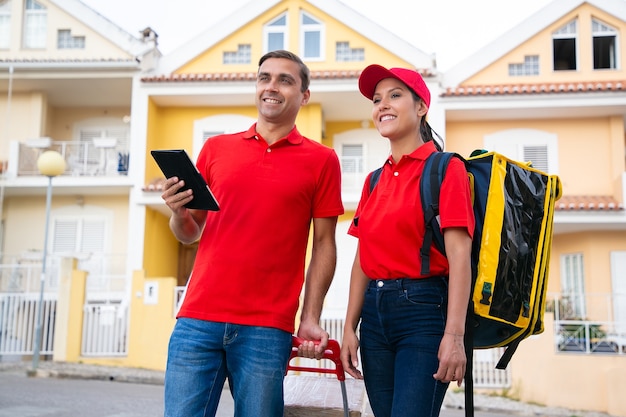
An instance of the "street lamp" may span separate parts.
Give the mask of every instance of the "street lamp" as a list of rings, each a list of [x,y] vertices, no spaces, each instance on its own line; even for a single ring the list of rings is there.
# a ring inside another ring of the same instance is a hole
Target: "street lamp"
[[[41,347],[43,334],[43,303],[46,273],[46,261],[48,237],[48,227],[50,211],[52,191],[52,179],[65,171],[66,167],[66,163],[62,155],[55,151],[48,150],[42,153],[37,160],[37,167],[40,173],[48,177],[48,182],[46,200],[45,235],[43,248],[42,265],[40,280],[40,293],[38,307],[35,343],[32,364],[32,374],[35,374],[38,366]]]

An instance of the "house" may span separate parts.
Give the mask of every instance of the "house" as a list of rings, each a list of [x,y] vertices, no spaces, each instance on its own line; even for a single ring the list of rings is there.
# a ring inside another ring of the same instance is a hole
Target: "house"
[[[60,152],[66,163],[65,172],[54,179],[47,247],[51,263],[45,287],[46,320],[54,318],[58,263],[59,256],[70,256],[77,259],[79,268],[91,274],[89,299],[96,303],[122,303],[126,289],[126,263],[129,197],[133,184],[129,166],[131,97],[134,75],[152,67],[160,55],[156,43],[156,34],[149,27],[133,36],[77,0],[2,0],[0,4],[0,143],[0,206],[2,210],[1,291],[12,294],[17,311],[23,311],[25,323],[33,323],[27,312],[35,309],[47,222],[44,213],[47,179],[38,173],[37,158],[46,149]],[[27,337],[18,337],[9,322],[9,310],[5,310],[1,328],[0,356],[12,352],[32,352],[32,332],[26,331]],[[52,337],[45,337],[42,349],[44,356],[52,352]]]
[[[154,32],[148,29],[135,39],[75,0],[0,1],[0,11],[25,26],[45,9],[48,39],[84,37],[85,50],[57,51],[59,44],[28,49],[21,39],[22,29],[10,28],[10,50],[0,49],[0,91],[8,99],[0,105],[16,122],[0,134],[0,159],[8,161],[2,181],[3,261],[0,288],[4,304],[22,312],[36,304],[37,285],[26,286],[15,277],[35,277],[43,246],[45,178],[37,174],[35,161],[42,149],[69,150],[67,173],[54,179],[49,249],[53,263],[47,288],[54,287],[58,269],[58,299],[46,292],[47,308],[58,303],[54,339],[50,335],[45,353],[55,359],[163,369],[177,302],[191,270],[196,247],[177,243],[168,228],[169,213],[160,196],[161,172],[149,154],[152,149],[185,149],[193,159],[208,136],[247,129],[255,121],[254,89],[258,60],[267,50],[286,48],[300,54],[312,71],[311,100],[301,111],[296,125],[304,135],[334,148],[340,157],[343,177],[342,194],[347,211],[338,224],[338,268],[325,305],[323,320],[333,337],[340,338],[356,241],[346,235],[366,175],[385,161],[389,149],[370,121],[370,105],[356,89],[359,71],[371,63],[415,68],[423,74],[433,96],[428,122],[446,139],[446,148],[467,156],[476,147],[495,150],[560,176],[564,189],[555,218],[545,333],[522,342],[506,372],[494,372],[492,351],[476,353],[475,367],[489,370],[475,386],[510,393],[520,399],[549,405],[626,414],[626,400],[619,396],[625,357],[626,309],[625,114],[623,34],[626,29],[626,3],[621,0],[557,0],[443,75],[437,70],[434,57],[394,36],[337,0],[255,0],[167,56],[159,56]],[[5,316],[0,316],[0,355],[32,353],[32,340],[10,329]],[[76,287],[87,290],[87,297],[76,296]]]
[[[494,150],[518,160],[531,161],[536,168],[559,175],[563,183],[563,197],[557,202],[551,254],[546,333],[521,344],[511,363],[512,391],[523,400],[582,409],[600,409],[619,416],[625,413],[619,370],[624,368],[624,345],[626,330],[626,213],[623,206],[626,193],[626,108],[624,38],[626,27],[626,2],[606,0],[556,0],[442,75],[439,105],[445,109],[446,147],[466,156],[475,148]]]

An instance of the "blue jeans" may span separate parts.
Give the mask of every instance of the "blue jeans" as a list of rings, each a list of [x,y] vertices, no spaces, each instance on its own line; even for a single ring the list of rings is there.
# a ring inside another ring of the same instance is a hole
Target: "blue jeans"
[[[234,417],[282,417],[284,412],[283,389],[283,381],[291,349],[292,335],[287,332],[273,328],[248,326],[181,318],[176,323],[170,339],[165,380],[165,417],[200,417],[215,416],[224,384],[227,377],[234,402]]]
[[[366,290],[362,312],[360,330],[361,359],[366,389],[373,412],[376,417],[435,417],[439,414],[448,385],[432,378],[438,367],[438,350],[445,326],[447,298],[447,280],[440,277],[423,279],[372,280]]]

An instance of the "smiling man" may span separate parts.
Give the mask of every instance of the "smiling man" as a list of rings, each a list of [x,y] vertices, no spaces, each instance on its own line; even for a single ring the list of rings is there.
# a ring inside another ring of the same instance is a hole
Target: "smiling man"
[[[170,229],[182,243],[200,242],[187,292],[170,339],[165,380],[165,417],[215,416],[223,386],[227,377],[234,400],[235,415],[242,417],[283,416],[283,380],[289,356],[301,289],[306,285],[298,334],[305,342],[298,348],[302,357],[321,358],[328,341],[328,334],[319,324],[323,301],[332,280],[336,263],[335,229],[338,215],[343,214],[339,160],[332,149],[302,136],[294,125],[298,112],[309,101],[309,70],[299,57],[287,51],[272,51],[260,59],[256,85],[257,121],[248,131],[208,138],[195,163],[220,204],[220,211],[191,210],[183,206],[194,198],[190,191],[181,191],[184,182],[175,177],[166,181],[162,197],[171,210]],[[313,225],[312,255],[305,279],[305,258],[311,221]]]

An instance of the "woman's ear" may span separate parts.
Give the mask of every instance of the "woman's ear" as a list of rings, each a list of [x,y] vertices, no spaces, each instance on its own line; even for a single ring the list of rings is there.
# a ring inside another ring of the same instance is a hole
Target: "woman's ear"
[[[419,100],[419,103],[417,112],[418,116],[423,117],[426,115],[429,109],[423,100]]]

